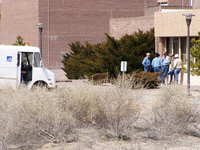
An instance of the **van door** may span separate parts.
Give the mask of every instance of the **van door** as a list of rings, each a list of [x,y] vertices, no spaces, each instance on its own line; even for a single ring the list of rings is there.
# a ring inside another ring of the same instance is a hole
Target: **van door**
[[[48,79],[47,75],[46,74],[45,69],[43,67],[40,53],[39,52],[35,52],[34,55],[33,71],[33,77],[34,81],[47,81]]]
[[[21,83],[21,57],[22,53],[20,52],[18,52],[17,55],[17,88]]]

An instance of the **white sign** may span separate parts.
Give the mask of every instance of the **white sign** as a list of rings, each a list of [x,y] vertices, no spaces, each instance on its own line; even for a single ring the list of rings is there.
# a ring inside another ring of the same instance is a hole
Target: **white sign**
[[[126,72],[127,70],[127,61],[121,61],[121,72]]]

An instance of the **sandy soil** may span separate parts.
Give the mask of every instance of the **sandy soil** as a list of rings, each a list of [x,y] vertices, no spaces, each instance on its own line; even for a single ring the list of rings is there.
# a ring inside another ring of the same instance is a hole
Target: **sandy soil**
[[[98,141],[93,141],[95,140],[84,142],[79,142],[67,144],[57,144],[59,145],[53,144],[48,144],[44,145],[41,149],[38,150],[199,150],[200,148],[199,139],[196,139],[188,137],[183,137],[181,138],[177,138],[176,141],[172,142],[166,141],[148,141],[150,140],[144,141],[146,140],[142,141],[133,142],[113,141],[106,142]]]

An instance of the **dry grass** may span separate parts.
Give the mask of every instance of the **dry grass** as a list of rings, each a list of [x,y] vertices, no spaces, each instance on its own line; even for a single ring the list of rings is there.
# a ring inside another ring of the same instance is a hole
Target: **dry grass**
[[[32,91],[23,88],[16,90],[4,90],[0,91],[0,136],[7,144],[21,144],[25,145],[37,143],[61,142],[65,142],[78,140],[78,138],[68,140],[73,135],[79,135],[76,133],[79,129],[83,129],[87,127],[103,132],[104,137],[119,139],[127,139],[136,133],[134,129],[137,121],[143,117],[140,113],[142,109],[139,101],[133,97],[134,93],[139,98],[141,93],[136,90],[131,90],[132,86],[128,80],[122,82],[121,78],[114,86],[95,86],[87,84],[80,84],[79,86],[75,86],[57,89],[49,91],[44,89],[36,89]],[[148,107],[152,107],[152,114],[149,120],[145,120],[146,128],[143,132],[147,133],[147,137],[153,139],[161,139],[172,136],[174,134],[191,134],[189,127],[195,123],[199,123],[200,119],[198,109],[194,103],[190,101],[181,87],[168,87],[160,90],[158,95],[151,105]]]
[[[141,89],[145,88],[148,89],[153,89],[158,88],[160,83],[159,78],[160,73],[159,75],[159,73],[145,72],[134,72],[130,74],[119,75],[117,79],[113,81],[114,83],[123,88],[124,86],[124,88]]]
[[[0,135],[5,137],[8,143],[25,143],[36,140],[54,141],[59,139],[59,138],[64,136],[65,133],[71,132],[72,128],[75,124],[75,120],[72,116],[71,112],[62,108],[59,102],[60,98],[53,92],[46,91],[45,89],[39,89],[32,91],[25,89],[20,89],[15,91],[11,90],[1,91],[0,93],[1,97],[0,106],[1,107],[0,111],[1,131]]]
[[[90,125],[92,125],[105,130],[109,132],[114,137],[118,137],[121,135],[127,135],[128,132],[133,125],[133,124],[137,119],[139,115],[139,106],[136,100],[130,97],[127,89],[116,87],[102,87],[86,86],[84,85],[78,89],[75,87],[69,89],[68,98],[68,105],[65,106],[69,108],[67,108],[79,122],[80,127]],[[62,103],[66,103],[65,99]]]
[[[74,132],[76,128],[82,128],[88,126],[93,126],[105,130],[106,135],[108,131],[114,137],[119,137],[122,135],[128,136],[129,131],[135,121],[138,117],[139,111],[139,107],[136,101],[128,96],[126,90],[118,88],[110,88],[96,87],[89,85],[80,85],[79,87],[61,88],[50,91],[43,89],[38,89],[31,91],[24,88],[16,90],[6,90],[0,91],[0,95],[1,99],[0,104],[0,129],[1,131],[0,136],[5,138],[7,143],[12,144],[42,142],[61,142],[66,140],[70,134]]]
[[[161,90],[160,95],[159,95],[157,100],[152,108],[153,114],[151,120],[149,121],[148,128],[149,129],[148,133],[150,138],[157,139],[161,139],[169,137],[175,134],[190,134],[191,130],[190,129],[191,125],[195,124],[200,122],[200,116],[199,118],[200,113],[199,109],[194,103],[194,101],[189,98],[186,94],[186,90],[183,88],[179,86],[172,86],[170,87],[166,87]]]

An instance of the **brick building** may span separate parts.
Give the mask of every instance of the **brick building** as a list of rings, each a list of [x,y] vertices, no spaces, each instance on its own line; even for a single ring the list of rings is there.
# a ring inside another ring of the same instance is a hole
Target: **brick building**
[[[1,5],[0,35],[0,40],[2,44],[11,44],[15,42],[17,34],[21,36],[25,39],[25,41],[30,43],[34,46],[38,46],[38,30],[36,24],[40,22],[44,24],[43,45],[43,54],[46,65],[51,68],[60,68],[62,55],[68,48],[67,46],[70,42],[79,41],[83,42],[88,41],[94,43],[102,41],[105,37],[104,33],[109,33],[109,21],[111,18],[132,17],[143,16],[145,12],[144,11],[144,0],[128,0],[124,1],[120,0],[2,0]],[[149,0],[147,1],[152,2],[156,0]]]
[[[35,24],[44,23],[43,44],[43,57],[45,65],[53,69],[60,69],[62,56],[69,49],[68,44],[75,41],[87,42],[97,43],[105,39],[105,33],[109,33],[118,38],[128,33],[133,33],[139,29],[144,31],[149,29],[155,27],[156,45],[157,49],[167,49],[167,47],[176,47],[170,45],[170,37],[177,36],[177,34],[168,32],[170,31],[169,25],[164,27],[163,22],[167,21],[163,13],[161,8],[173,10],[189,8],[191,6],[194,8],[200,8],[200,0],[128,0],[124,1],[120,0],[2,0],[0,10],[1,10],[0,27],[0,38],[1,44],[11,44],[15,42],[17,34],[21,36],[33,46],[38,46],[38,30]],[[170,49],[171,52],[176,50]],[[178,36],[184,36],[183,34]]]

